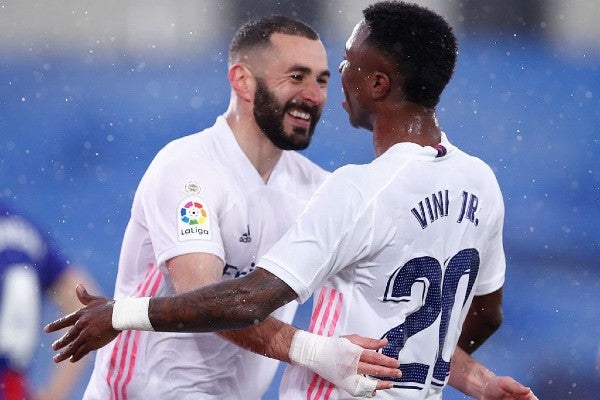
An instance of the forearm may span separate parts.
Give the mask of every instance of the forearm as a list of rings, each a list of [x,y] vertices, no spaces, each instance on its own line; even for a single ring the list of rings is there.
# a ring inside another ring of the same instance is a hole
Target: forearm
[[[256,325],[243,329],[222,331],[217,333],[222,337],[243,348],[258,354],[285,362],[290,362],[289,351],[296,328],[272,317],[267,317],[264,321]]]
[[[283,281],[261,268],[243,277],[210,285],[188,292],[165,298],[152,298],[149,305],[148,316],[153,329],[157,331],[201,332],[243,328],[255,325],[267,318],[271,312],[290,301],[296,298],[296,294]]]
[[[476,360],[460,348],[457,348],[452,358],[450,371],[449,384],[456,389],[476,399],[480,399],[486,385],[495,375]]]

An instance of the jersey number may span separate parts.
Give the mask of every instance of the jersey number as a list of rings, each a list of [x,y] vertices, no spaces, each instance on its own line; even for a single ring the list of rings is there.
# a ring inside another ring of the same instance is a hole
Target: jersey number
[[[447,261],[445,273],[442,272],[442,267],[436,258],[429,257],[421,257],[412,259],[394,272],[388,281],[383,299],[384,301],[413,303],[413,312],[408,315],[402,324],[388,331],[383,337],[387,338],[389,343],[381,352],[386,355],[398,359],[400,352],[409,338],[431,326],[441,314],[437,360],[434,366],[432,384],[442,386],[450,371],[450,360],[443,360],[443,352],[453,307],[457,300],[457,290],[461,276],[468,275],[468,283],[464,296],[461,300],[461,310],[468,298],[478,273],[480,261],[478,252],[474,249],[466,249],[461,251]],[[398,387],[421,389],[426,381],[430,366],[425,364],[417,363],[403,363],[401,359],[402,378],[395,379]]]

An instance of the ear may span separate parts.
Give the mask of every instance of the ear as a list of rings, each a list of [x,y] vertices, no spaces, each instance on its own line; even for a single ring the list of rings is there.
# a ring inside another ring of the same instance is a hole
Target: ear
[[[372,96],[374,100],[379,100],[385,97],[389,93],[390,89],[390,81],[389,77],[386,73],[378,71],[373,72],[373,84],[371,92],[372,92]]]
[[[243,64],[233,64],[228,71],[228,79],[233,90],[237,96],[247,101],[253,101],[253,98],[255,90],[255,83],[251,71]]]

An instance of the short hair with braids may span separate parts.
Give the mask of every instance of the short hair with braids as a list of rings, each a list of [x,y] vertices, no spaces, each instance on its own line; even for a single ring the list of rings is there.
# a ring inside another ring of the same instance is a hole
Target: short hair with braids
[[[270,45],[270,38],[275,33],[304,37],[311,40],[319,40],[319,35],[312,27],[305,23],[298,20],[281,15],[269,15],[250,20],[241,26],[235,34],[231,42],[229,52],[229,66],[238,61],[240,57],[251,51],[265,49]]]
[[[365,8],[363,13],[366,24],[371,30],[367,41],[397,66],[397,71],[402,77],[403,90],[406,95],[406,100],[426,107],[433,108],[438,104],[442,92],[452,76],[458,54],[457,41],[452,28],[441,16],[430,10],[419,5],[395,1],[381,1]]]

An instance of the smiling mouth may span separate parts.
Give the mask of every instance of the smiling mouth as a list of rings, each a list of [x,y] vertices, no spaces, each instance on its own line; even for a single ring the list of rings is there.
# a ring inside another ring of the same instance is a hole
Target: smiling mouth
[[[288,114],[293,117],[304,121],[310,121],[311,117],[311,116],[308,112],[304,112],[296,109],[293,109],[289,111]]]

